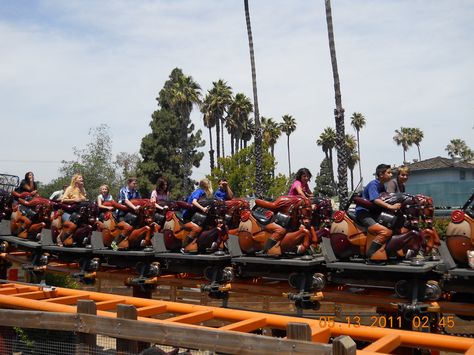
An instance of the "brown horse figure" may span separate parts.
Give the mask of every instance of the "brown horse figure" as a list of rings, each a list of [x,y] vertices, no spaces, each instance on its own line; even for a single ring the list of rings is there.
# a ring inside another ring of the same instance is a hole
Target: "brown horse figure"
[[[239,227],[229,230],[229,234],[233,234],[238,236],[241,249],[244,253],[249,254],[259,252],[266,253],[270,255],[280,255],[283,253],[296,253],[300,254],[307,251],[311,243],[312,235],[309,227],[312,213],[310,200],[299,196],[281,196],[274,201],[255,200],[256,208],[253,212],[248,209],[241,212],[241,217]]]
[[[181,251],[191,253],[202,252],[212,252],[222,248],[224,243],[227,238],[227,230],[224,223],[226,208],[225,202],[212,199],[204,199],[200,201],[201,205],[209,207],[207,213],[197,212],[192,204],[180,201],[176,201],[165,215],[165,222],[162,229],[166,249],[173,252]],[[181,209],[187,209],[195,212],[192,216],[191,220],[187,222],[176,212]]]
[[[131,201],[134,205],[139,207],[137,211],[132,211],[126,206],[114,201],[108,201],[103,203],[104,206],[108,206],[125,213],[124,217],[118,222],[112,211],[108,211],[104,213],[103,221],[98,221],[98,228],[102,233],[104,245],[122,250],[135,249],[151,246],[151,237],[157,230],[157,224],[152,220],[156,209],[155,204],[146,199],[132,199]]]
[[[13,197],[12,193],[6,190],[0,189],[0,221],[4,219],[10,219],[13,211]]]
[[[98,208],[96,202],[87,201],[82,202],[67,204],[62,203],[58,205],[60,210],[53,214],[52,229],[52,233],[53,239],[58,245],[68,247],[76,246],[77,247],[86,247],[90,242],[90,237],[92,232],[96,227],[96,222],[98,214]],[[63,212],[71,213],[68,220],[62,222]]]
[[[40,235],[42,229],[50,226],[50,216],[53,206],[53,202],[48,199],[40,197],[34,197],[28,201],[22,198],[18,198],[18,204],[14,207],[10,222],[10,229],[12,234],[21,238],[38,240],[38,236]]]
[[[423,195],[395,194],[382,194],[381,199],[390,204],[401,203],[401,209],[395,214],[379,210],[378,222],[393,230],[393,235],[377,253],[376,260],[385,261],[391,258],[398,259],[406,257],[409,249],[416,253],[420,251],[427,253],[434,247],[439,245],[439,237],[430,224],[432,216],[432,199]],[[329,238],[334,252],[338,258],[345,259],[355,255],[366,256],[367,247],[375,237],[366,228],[357,224],[353,214],[338,210],[334,215],[334,221],[331,226]],[[358,204],[373,210],[377,208],[374,204],[360,197],[355,197],[354,201]],[[420,228],[420,221],[427,224],[424,229]]]
[[[208,207],[208,211],[203,215],[197,213],[191,218],[192,229],[199,232],[197,233],[192,233],[193,236],[189,243],[183,246],[183,252],[195,253],[214,252],[218,250],[224,251],[224,244],[228,239],[228,235],[225,221],[227,209],[227,205],[224,201],[217,199],[206,199],[201,201],[200,200],[201,205]],[[198,231],[198,226],[202,230]]]
[[[446,244],[454,260],[461,265],[466,266],[468,263],[474,270],[474,265],[472,265],[472,259],[474,251],[474,212],[472,204],[474,200],[474,193],[465,204],[462,209],[453,211],[451,215],[451,220],[446,231]]]

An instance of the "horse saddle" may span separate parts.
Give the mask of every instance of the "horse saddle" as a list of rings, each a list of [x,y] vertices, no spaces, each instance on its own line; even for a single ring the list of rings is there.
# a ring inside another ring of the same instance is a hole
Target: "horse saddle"
[[[201,227],[203,227],[207,219],[207,215],[197,212],[192,216],[192,217],[191,221]]]
[[[266,225],[274,221],[273,220],[274,215],[272,211],[260,207],[256,207],[252,212],[253,217],[257,220],[258,223],[262,225]]]
[[[126,213],[123,220],[128,224],[134,226],[137,221],[138,217],[138,216],[130,212],[129,212],[127,213]]]
[[[37,212],[34,209],[21,205],[19,207],[20,212],[26,217],[30,220],[32,220],[37,216]]]
[[[280,212],[279,211],[276,215],[275,220],[274,222],[283,227],[286,228],[289,226],[291,218],[289,215],[284,214]]]
[[[163,224],[165,220],[165,216],[163,214],[156,212],[153,217],[153,221],[159,225],[163,225]]]
[[[73,212],[70,216],[69,221],[77,225],[78,224],[79,224],[81,218],[81,214],[77,212]]]

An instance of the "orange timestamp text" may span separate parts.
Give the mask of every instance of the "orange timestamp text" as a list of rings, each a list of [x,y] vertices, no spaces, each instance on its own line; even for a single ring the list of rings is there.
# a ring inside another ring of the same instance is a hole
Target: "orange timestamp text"
[[[364,321],[361,316],[360,316],[355,315],[355,316],[345,316],[342,321],[336,321],[336,316],[323,316],[319,317],[319,327],[324,328],[328,327],[331,328],[335,327],[336,323],[344,323],[350,327],[358,327],[362,326],[386,328],[400,328],[410,326],[411,321],[411,328],[416,329],[426,329],[433,325],[444,328],[453,328],[455,325],[455,321],[454,316],[444,316],[434,319],[427,315],[419,315],[415,316],[407,323],[402,316],[373,315],[368,317],[364,317]]]

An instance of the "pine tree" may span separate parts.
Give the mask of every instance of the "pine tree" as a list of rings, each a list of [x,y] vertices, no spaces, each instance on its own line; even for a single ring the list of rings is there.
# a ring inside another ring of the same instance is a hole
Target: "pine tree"
[[[175,98],[172,89],[175,81],[181,80],[182,72],[178,69],[174,69],[170,75],[170,79],[166,82],[157,99],[160,108],[152,114],[152,121],[150,122],[151,132],[142,139],[140,153],[143,159],[138,165],[140,189],[150,190],[158,175],[165,175],[170,181],[172,197],[185,197],[192,188],[192,182],[190,178],[192,171],[192,167],[199,167],[204,154],[196,150],[206,143],[201,139],[201,130],[196,131],[188,115],[183,113],[185,111],[190,112],[193,104],[188,104],[185,110],[174,104]],[[186,126],[186,131],[183,135],[182,128]]]

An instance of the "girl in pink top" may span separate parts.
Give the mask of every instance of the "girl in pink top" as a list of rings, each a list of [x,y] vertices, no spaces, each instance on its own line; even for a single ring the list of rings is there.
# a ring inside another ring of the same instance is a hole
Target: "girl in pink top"
[[[311,197],[313,196],[309,187],[308,182],[311,178],[312,174],[310,172],[307,168],[302,168],[297,171],[295,179],[289,191],[288,195],[296,196]]]

